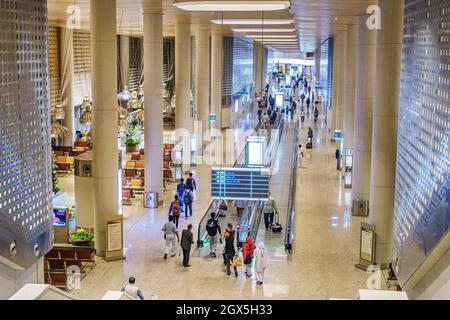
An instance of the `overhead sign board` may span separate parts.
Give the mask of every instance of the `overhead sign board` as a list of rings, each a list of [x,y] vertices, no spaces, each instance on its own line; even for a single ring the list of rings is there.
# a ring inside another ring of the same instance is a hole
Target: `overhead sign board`
[[[211,194],[213,199],[236,200],[268,200],[269,196],[269,190],[270,172],[268,168],[263,168],[259,169],[253,168],[212,168],[212,173]]]

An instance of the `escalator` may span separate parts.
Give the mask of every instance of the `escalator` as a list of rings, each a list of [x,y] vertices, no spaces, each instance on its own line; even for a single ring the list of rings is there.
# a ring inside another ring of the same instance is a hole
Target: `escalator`
[[[223,216],[218,217],[219,223],[223,231],[230,222],[237,231],[237,239],[238,245],[250,234],[255,240],[262,214],[262,210],[264,205],[263,201],[244,201],[244,210],[241,218],[238,218],[237,213],[232,212],[233,209],[232,202],[226,203],[229,210],[223,212]],[[259,123],[255,129],[255,135],[260,136],[265,135],[268,142],[265,157],[265,167],[271,168],[274,162],[273,159],[276,153],[279,141],[281,137],[284,126],[284,120],[280,116],[272,127],[271,131],[267,134],[266,130],[262,130]],[[198,232],[197,248],[200,256],[207,256],[201,249],[208,246],[208,234],[206,228],[207,222],[210,218],[212,212],[216,213],[219,212],[219,206],[224,201],[216,198],[212,202],[199,223]],[[246,167],[246,154],[245,147],[237,159],[233,167]]]

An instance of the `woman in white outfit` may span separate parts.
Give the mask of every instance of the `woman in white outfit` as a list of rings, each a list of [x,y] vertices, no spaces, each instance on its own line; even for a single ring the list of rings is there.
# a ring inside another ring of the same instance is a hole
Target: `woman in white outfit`
[[[262,285],[264,280],[264,275],[267,263],[267,254],[265,250],[264,242],[260,242],[258,246],[257,250],[255,250],[255,268],[257,280],[257,285]]]

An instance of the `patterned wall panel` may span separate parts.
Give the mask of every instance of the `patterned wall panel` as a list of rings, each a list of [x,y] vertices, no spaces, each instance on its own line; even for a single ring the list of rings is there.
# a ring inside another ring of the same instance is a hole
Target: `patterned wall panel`
[[[413,274],[443,236],[448,232],[450,225],[450,177],[449,173],[450,155],[450,0],[405,0],[404,40],[401,85],[401,96],[399,120],[399,131],[397,165],[397,174],[394,243],[398,276],[403,284]]]
[[[143,72],[142,55],[143,53],[141,49],[142,47],[142,43],[143,39],[135,37],[130,37],[130,50],[129,73],[129,87],[130,91],[137,91],[141,83],[141,73]]]
[[[52,216],[51,212],[52,194],[51,172],[50,117],[48,88],[47,43],[48,33],[46,0],[0,0],[0,56],[2,60],[0,67],[0,219],[0,255],[26,269],[47,252],[52,244]],[[10,252],[10,245],[15,241],[16,251]]]
[[[321,44],[320,51],[321,49],[320,73],[322,92],[324,99],[327,103],[330,109],[332,104],[332,95],[333,73],[333,62],[334,42],[334,38],[328,38]]]
[[[242,90],[246,90],[253,84],[253,43],[236,37],[223,37],[223,49],[224,55],[222,85],[222,94],[226,104],[229,104],[231,96],[239,94]]]
[[[48,31],[48,62],[50,90],[50,104],[52,108],[61,103],[61,73],[60,66],[61,62],[60,58],[59,35],[59,27],[49,26]]]
[[[91,90],[91,53],[90,36],[89,32],[78,30],[74,30],[73,37],[73,41],[74,76],[74,105],[81,105],[83,98],[85,95],[92,99]]]

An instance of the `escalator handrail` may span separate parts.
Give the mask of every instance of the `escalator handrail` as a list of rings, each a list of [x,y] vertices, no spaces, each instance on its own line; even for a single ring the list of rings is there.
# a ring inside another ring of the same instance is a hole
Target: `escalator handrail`
[[[299,129],[300,125],[299,120],[297,120],[294,133],[294,150],[292,158],[292,166],[291,171],[292,171],[289,189],[287,218],[286,222],[285,241],[285,249],[289,251],[292,249],[293,236],[294,230],[295,209],[296,186],[296,174],[298,158],[299,144]]]

